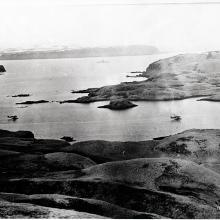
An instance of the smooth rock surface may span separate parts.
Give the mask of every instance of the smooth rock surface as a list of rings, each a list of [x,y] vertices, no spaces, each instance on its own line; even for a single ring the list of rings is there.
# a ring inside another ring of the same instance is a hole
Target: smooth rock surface
[[[58,140],[51,140],[35,139],[33,133],[25,131],[13,132],[0,129],[0,218],[20,218],[45,218],[53,217],[60,218],[88,218],[92,217],[127,218],[220,218],[220,175],[219,171],[220,157],[220,130],[215,129],[192,129],[183,132],[156,140],[137,142],[124,142],[92,141],[78,142],[71,145],[67,142]]]
[[[37,104],[47,103],[50,101],[42,100],[38,100],[36,101],[26,101],[18,103],[15,104],[19,105],[22,104],[26,105]]]

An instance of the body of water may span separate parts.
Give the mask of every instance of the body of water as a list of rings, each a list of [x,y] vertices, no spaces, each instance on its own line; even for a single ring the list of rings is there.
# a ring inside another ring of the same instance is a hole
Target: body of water
[[[120,57],[92,58],[68,59],[23,60],[0,61],[5,67],[7,71],[5,74],[0,76],[0,128],[11,130],[30,130],[39,138],[54,138],[58,139],[63,136],[71,136],[78,140],[82,140],[101,139],[106,140],[135,141],[146,140],[155,137],[173,134],[187,129],[196,128],[220,128],[220,120],[219,116],[220,108],[220,103],[208,102],[197,102],[195,98],[178,101],[140,102],[135,102],[138,107],[122,111],[112,111],[108,109],[100,109],[96,107],[109,102],[100,102],[88,104],[79,104],[75,103],[69,104],[60,104],[55,102],[33,105],[24,108],[14,103],[30,100],[37,100],[44,99],[50,101],[60,101],[68,99],[74,99],[84,94],[72,94],[70,90],[76,90],[115,84],[125,81],[144,80],[140,78],[127,78],[126,75],[133,71],[143,71],[150,63],[162,58],[170,56],[172,54],[161,54],[157,55]],[[169,116],[173,114],[179,114],[183,117],[180,122],[172,122]],[[30,93],[31,97],[15,98],[10,96],[22,93]],[[9,121],[7,115],[16,115],[20,118],[15,122]]]

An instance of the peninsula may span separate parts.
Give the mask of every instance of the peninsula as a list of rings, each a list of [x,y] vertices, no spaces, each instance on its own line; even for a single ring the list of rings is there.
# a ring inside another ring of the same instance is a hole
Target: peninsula
[[[202,100],[216,101],[220,101],[220,51],[213,51],[199,54],[182,54],[164,59],[151,63],[141,75],[142,77],[146,77],[145,81],[123,82],[116,85],[104,86],[100,88],[95,88],[78,91],[73,91],[73,93],[88,93],[88,95],[79,98],[75,100],[67,100],[66,102],[86,103],[107,100],[122,99],[127,99],[131,101],[141,101],[143,100],[148,101],[171,100],[179,100],[192,97],[200,97],[207,96],[207,98]]]

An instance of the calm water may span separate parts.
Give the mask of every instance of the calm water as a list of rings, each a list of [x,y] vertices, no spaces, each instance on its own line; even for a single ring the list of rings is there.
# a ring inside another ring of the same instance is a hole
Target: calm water
[[[105,63],[100,63],[101,58],[63,59],[37,60],[9,61],[0,61],[5,66],[8,72],[0,77],[0,128],[12,130],[30,130],[34,132],[36,137],[47,138],[59,138],[65,135],[72,136],[78,140],[102,139],[107,140],[144,140],[159,136],[168,135],[188,129],[193,128],[220,128],[220,120],[219,116],[220,108],[220,103],[202,102],[197,102],[196,99],[190,99],[179,101],[155,102],[136,102],[138,107],[123,111],[113,111],[106,109],[98,109],[97,106],[104,104],[108,102],[102,102],[87,104],[60,104],[55,102],[36,105],[31,105],[26,108],[20,108],[14,103],[22,101],[45,99],[49,101],[58,101],[68,99],[73,99],[82,95],[71,94],[70,91],[74,89],[82,89],[119,83],[125,81],[141,80],[143,79],[125,78],[130,71],[145,70],[148,64],[156,60],[172,55],[170,54],[160,54],[162,55],[126,57],[118,57],[104,58]],[[170,122],[170,116],[172,113],[180,114],[183,118],[181,122]],[[33,96],[24,98],[17,98],[7,97],[20,93],[29,93]],[[19,120],[15,122],[8,121],[7,115],[18,114]]]

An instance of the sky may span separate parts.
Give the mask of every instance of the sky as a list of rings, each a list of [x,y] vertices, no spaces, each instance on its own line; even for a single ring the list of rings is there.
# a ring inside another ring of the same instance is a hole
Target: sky
[[[211,1],[169,0],[156,0],[152,1],[144,0],[61,0],[0,0],[0,49],[17,48],[46,48],[55,46],[82,47],[99,47],[123,45],[140,44],[156,46],[162,51],[186,51],[209,50],[220,50],[220,1],[215,0]]]

